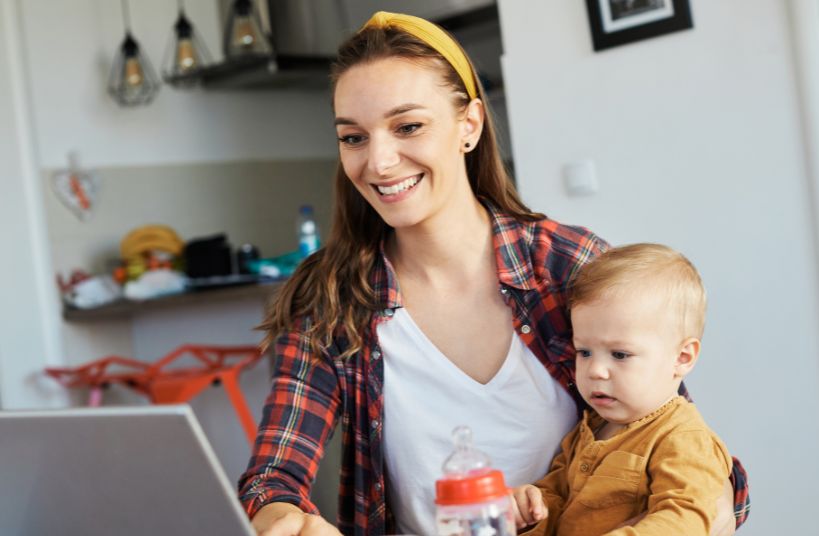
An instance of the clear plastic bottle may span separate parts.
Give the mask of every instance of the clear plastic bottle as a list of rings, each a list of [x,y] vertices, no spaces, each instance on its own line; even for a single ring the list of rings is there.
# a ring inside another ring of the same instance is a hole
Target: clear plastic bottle
[[[490,459],[482,452],[473,448],[471,430],[467,427],[457,427],[453,432],[454,452],[448,457],[443,466],[444,477],[436,482],[436,523],[438,536],[514,536],[516,532],[512,501],[510,490],[506,487],[502,472],[496,469],[492,469]]]
[[[310,205],[303,205],[299,210],[299,215],[297,228],[299,243],[299,251],[302,257],[306,257],[319,249],[320,243],[317,225],[314,218],[313,207]]]

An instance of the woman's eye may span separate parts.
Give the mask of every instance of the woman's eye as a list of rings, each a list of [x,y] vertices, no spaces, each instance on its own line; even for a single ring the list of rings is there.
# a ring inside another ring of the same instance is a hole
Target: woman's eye
[[[625,352],[617,351],[613,351],[611,354],[614,359],[619,360],[624,360],[631,355]]]
[[[338,141],[345,145],[354,146],[360,144],[364,140],[364,136],[360,135],[347,135],[338,137]]]
[[[576,351],[576,356],[578,357],[582,357],[586,358],[591,356],[591,351],[584,349],[579,349],[577,350]]]
[[[415,132],[421,127],[421,123],[414,123],[410,124],[402,125],[396,130],[401,134],[407,135]]]

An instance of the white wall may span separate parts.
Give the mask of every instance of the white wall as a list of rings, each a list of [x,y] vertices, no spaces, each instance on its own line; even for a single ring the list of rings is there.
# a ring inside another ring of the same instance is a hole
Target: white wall
[[[588,226],[612,242],[659,241],[682,250],[699,267],[709,291],[710,306],[702,359],[688,383],[702,413],[749,470],[753,508],[743,535],[806,534],[815,532],[811,511],[819,465],[812,452],[819,439],[816,415],[819,410],[819,355],[815,243],[788,16],[787,3],[776,0],[691,0],[695,29],[595,53],[592,48],[584,2],[524,2],[499,1],[505,52],[504,72],[518,181],[525,201],[559,220]],[[562,185],[561,168],[585,157],[596,162],[600,192],[590,197],[568,197]]]
[[[43,216],[45,197],[40,177],[44,170],[65,167],[68,151],[79,150],[83,164],[92,168],[144,168],[156,165],[259,160],[269,161],[333,157],[336,152],[327,91],[274,91],[242,92],[178,91],[164,85],[157,99],[148,107],[126,109],[118,107],[105,92],[109,67],[124,35],[119,2],[104,0],[2,0],[3,13],[0,56],[0,154],[3,162],[2,233],[4,246],[16,262],[2,264],[0,312],[7,321],[0,329],[0,403],[2,407],[49,405],[56,394],[35,381],[45,364],[62,364],[68,361],[61,332],[53,263]],[[133,32],[158,70],[176,17],[176,3],[163,0],[130,1]],[[131,354],[131,340],[120,321],[73,328],[71,351],[90,359],[111,352]],[[215,57],[220,57],[220,21],[216,0],[186,1],[186,10]],[[92,268],[71,263],[71,267]]]
[[[4,251],[0,265],[0,408],[36,407],[63,403],[64,397],[60,389],[46,382],[39,381],[41,368],[57,361],[56,299],[50,291],[52,287],[38,179],[34,163],[33,137],[20,34],[17,30],[20,19],[16,4],[11,0],[1,0],[0,5],[0,162],[4,163],[0,169],[0,242]]]
[[[23,14],[23,30],[27,47],[41,166],[48,168],[65,167],[67,152],[73,148],[79,150],[85,163],[98,167],[193,162],[334,156],[336,151],[327,92],[297,90],[244,92],[180,91],[165,85],[151,106],[132,109],[119,108],[106,93],[106,82],[112,59],[124,36],[120,2],[109,0],[18,0]],[[158,71],[178,12],[175,1],[166,0],[130,1],[133,34]],[[221,57],[221,31],[216,0],[197,0],[184,3],[190,20],[203,37],[212,55]]]

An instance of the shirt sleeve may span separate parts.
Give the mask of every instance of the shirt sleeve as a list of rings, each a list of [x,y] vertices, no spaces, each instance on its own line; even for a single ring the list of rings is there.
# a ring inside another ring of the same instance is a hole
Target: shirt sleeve
[[[329,358],[316,356],[310,348],[309,339],[299,328],[280,336],[275,343],[275,363],[271,391],[266,400],[257,436],[246,472],[239,479],[239,497],[249,517],[253,518],[261,507],[273,502],[292,503],[308,513],[319,513],[310,499],[310,489],[326,444],[334,430],[340,406],[340,390],[335,368]]]
[[[750,512],[750,502],[748,476],[746,471],[738,458],[733,457],[733,463],[730,478],[734,491],[734,515],[737,529],[745,523]],[[692,399],[688,391],[683,382],[681,382],[678,394],[685,397],[691,403]]]
[[[648,469],[651,476],[650,492],[647,515],[633,526],[623,527],[607,533],[606,536],[664,536],[669,534],[708,535],[716,512],[716,504],[731,469],[731,458],[724,446],[707,430],[685,430],[672,433],[660,442],[649,460]]]
[[[557,524],[565,506],[565,498],[569,496],[568,469],[570,456],[576,442],[580,425],[577,425],[570,433],[565,436],[561,443],[561,450],[555,457],[546,476],[533,484],[541,491],[544,502],[548,509],[547,518],[540,522],[532,529],[524,534],[528,536],[552,536],[556,534]]]

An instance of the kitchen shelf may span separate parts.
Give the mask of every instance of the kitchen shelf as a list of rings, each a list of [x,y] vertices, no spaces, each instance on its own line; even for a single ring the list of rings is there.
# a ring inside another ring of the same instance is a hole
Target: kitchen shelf
[[[326,90],[330,88],[329,71],[334,57],[280,54],[275,56],[257,55],[229,59],[219,63],[207,66],[193,73],[164,77],[164,81],[171,86],[181,89],[198,86],[210,90],[284,89],[291,88],[313,90]],[[436,20],[436,22],[449,31],[468,39],[472,33],[496,35],[500,33],[499,26],[497,4],[492,4]]]
[[[275,282],[238,285],[198,290],[141,301],[121,300],[102,306],[90,309],[83,309],[64,307],[63,312],[63,318],[68,322],[80,322],[99,321],[130,318],[135,315],[149,312],[165,310],[187,305],[206,304],[256,297],[267,299],[278,289],[282,281]]]
[[[193,73],[166,77],[165,82],[177,88],[186,88],[199,85],[206,89],[282,89],[291,88],[320,90],[329,88],[329,70],[332,59],[313,56],[293,56],[281,55],[274,57],[263,55],[257,55],[227,60],[221,63],[210,65]]]

